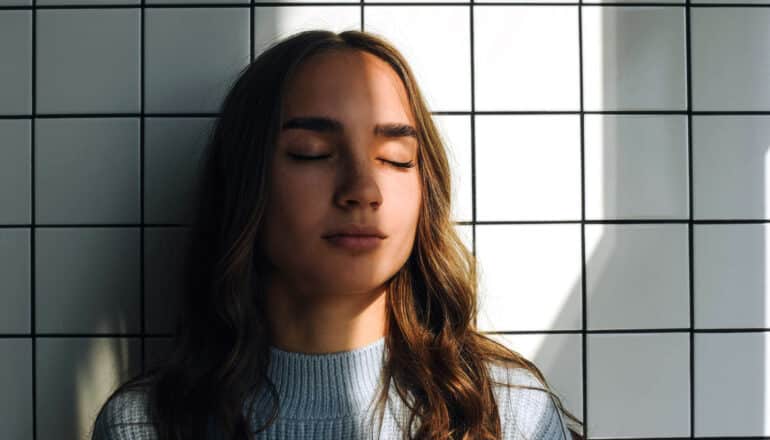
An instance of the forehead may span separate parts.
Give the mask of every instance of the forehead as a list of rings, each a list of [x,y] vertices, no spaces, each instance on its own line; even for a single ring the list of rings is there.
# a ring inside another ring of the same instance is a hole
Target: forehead
[[[318,115],[328,115],[344,121],[346,116],[355,116],[354,120],[367,120],[397,122],[414,122],[407,92],[398,74],[387,62],[372,54],[361,50],[347,49],[336,49],[313,55],[304,61],[288,81],[286,93],[282,101],[282,120],[295,116]]]

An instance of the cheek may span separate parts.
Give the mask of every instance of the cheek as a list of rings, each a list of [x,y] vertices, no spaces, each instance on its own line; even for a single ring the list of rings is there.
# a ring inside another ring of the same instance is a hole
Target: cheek
[[[415,177],[415,179],[405,183],[393,189],[394,192],[391,198],[394,198],[402,208],[403,215],[408,217],[411,221],[410,224],[414,225],[416,223],[422,203],[421,184],[418,177]]]
[[[265,214],[266,226],[264,239],[272,254],[285,254],[289,256],[306,247],[307,242],[320,232],[317,229],[318,219],[322,217],[324,211],[321,204],[324,199],[321,193],[326,189],[317,182],[311,184],[305,179],[299,178],[295,175],[276,169],[274,183],[271,187],[268,205]]]
[[[328,179],[311,173],[299,174],[295,172],[283,172],[279,169],[276,174],[275,183],[272,187],[272,195],[273,205],[284,219],[292,223],[303,220],[309,221],[321,214],[322,203],[328,199],[329,184]]]
[[[407,259],[412,249],[414,243],[417,226],[420,216],[422,201],[422,197],[419,182],[415,183],[413,182],[408,184],[400,185],[396,188],[393,188],[390,197],[399,207],[394,213],[394,227],[397,221],[399,231],[398,236],[399,243],[395,244],[393,251],[397,260],[403,260]]]

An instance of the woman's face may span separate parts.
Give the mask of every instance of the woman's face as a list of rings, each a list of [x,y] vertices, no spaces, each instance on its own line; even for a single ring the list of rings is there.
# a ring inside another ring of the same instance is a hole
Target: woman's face
[[[291,80],[283,104],[283,110],[272,163],[271,189],[262,238],[259,243],[272,267],[272,288],[282,288],[299,295],[343,295],[372,292],[379,288],[404,265],[412,250],[421,202],[421,181],[417,161],[418,141],[413,131],[416,127],[405,89],[397,74],[386,62],[367,52],[355,50],[337,51],[314,55],[306,61]],[[351,224],[377,227],[385,236],[374,249],[363,251],[339,247],[324,237],[337,229]],[[390,128],[375,130],[377,124],[403,124],[407,129]],[[302,160],[291,156],[328,156],[315,160]],[[410,168],[399,167],[387,161],[415,164]],[[303,118],[329,118],[327,122]]]

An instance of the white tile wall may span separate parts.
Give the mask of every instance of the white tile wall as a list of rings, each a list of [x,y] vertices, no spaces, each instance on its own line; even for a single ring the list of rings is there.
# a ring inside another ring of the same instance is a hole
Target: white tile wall
[[[282,5],[255,0],[1,0],[0,5],[0,390],[0,437],[14,439],[83,438],[100,402],[117,383],[154,361],[165,349],[173,323],[163,319],[175,306],[177,266],[167,257],[185,248],[194,169],[221,99],[237,72],[272,42],[304,29],[364,29],[390,39],[408,58],[445,140],[453,174],[453,218],[463,239],[481,261],[479,328],[536,362],[569,410],[586,422],[588,438],[707,437],[770,436],[770,256],[766,221],[770,204],[770,0],[709,0],[640,2],[599,0],[583,5],[566,0],[468,3],[458,0],[429,3],[341,0],[328,5],[308,0]]]

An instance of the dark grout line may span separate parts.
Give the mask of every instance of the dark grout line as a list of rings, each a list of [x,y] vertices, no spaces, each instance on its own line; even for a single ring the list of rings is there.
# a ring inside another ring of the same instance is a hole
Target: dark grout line
[[[132,227],[157,227],[159,228],[192,227],[188,224],[172,224],[174,223],[164,224],[138,223],[112,224],[105,223],[101,224],[49,224],[37,223],[35,224],[0,224],[0,228],[5,228],[9,229],[34,227],[35,228],[106,228],[125,227],[123,228]]]
[[[691,0],[686,0],[685,15],[685,44],[686,66],[687,125],[688,171],[688,189],[689,211],[688,236],[689,293],[689,384],[690,438],[694,440],[695,422],[695,414],[694,365],[694,337],[695,333],[694,310],[694,258],[693,215],[694,211],[693,204],[694,199],[693,194],[692,126],[692,89],[691,72],[692,68],[691,59],[691,26],[690,22],[691,10]]]
[[[482,333],[490,335],[536,335],[553,334],[557,335],[578,334],[661,334],[694,333],[706,334],[745,333],[765,333],[770,332],[770,328],[718,328],[692,329],[688,327],[681,328],[657,328],[635,329],[598,329],[532,330],[483,331]],[[173,337],[174,333],[117,333],[113,332],[103,333],[38,333],[0,333],[0,339],[36,338],[139,338],[143,336],[150,338],[166,338]]]
[[[109,333],[41,333],[39,332],[34,334],[28,333],[0,333],[0,339],[9,339],[28,338],[32,337],[41,339],[46,338],[50,338],[54,339],[59,338],[140,338],[144,336],[150,338],[169,338],[175,336],[171,334],[131,333],[117,333],[113,332]]]
[[[254,40],[255,26],[255,4],[254,0],[249,0],[249,22],[250,26],[249,35],[249,46],[250,58],[249,56],[250,63],[254,61],[255,57],[254,48],[255,44]]]
[[[145,117],[141,117],[140,120],[140,186],[140,258],[140,316],[141,372],[144,373],[146,369],[145,312],[145,299],[146,295],[145,288],[145,255],[144,244],[145,240],[144,236],[145,226],[145,213],[144,209],[145,203],[144,175],[145,167],[144,159],[145,155]],[[142,7],[140,18],[140,115],[145,113],[145,55],[146,10]],[[141,0],[143,7],[146,0]]]
[[[470,225],[474,226],[487,225],[514,225],[537,224],[691,224],[695,225],[716,224],[761,224],[770,223],[770,219],[704,219],[700,220],[678,219],[598,219],[596,220],[525,220],[517,221],[513,220],[507,221],[453,221],[457,225]],[[36,228],[112,228],[143,227],[166,228],[191,227],[190,224],[167,223],[163,224],[145,223],[129,223],[111,224],[107,223],[81,224],[39,224],[0,224],[0,228],[6,229],[25,228],[31,227]]]
[[[472,210],[471,233],[472,255],[477,256],[476,244],[477,240],[476,227],[477,223],[476,186],[476,173],[475,114],[475,52],[474,48],[475,42],[474,11],[473,0],[471,0],[470,15],[470,55],[471,97],[470,128],[471,148],[471,194]],[[474,316],[474,326],[477,326],[477,316]]]
[[[31,139],[31,217],[32,227],[30,231],[30,265],[31,305],[30,309],[31,317],[31,339],[32,369],[31,373],[32,379],[32,439],[37,440],[37,405],[36,401],[37,391],[36,322],[36,317],[35,313],[36,305],[36,269],[35,260],[36,230],[34,226],[36,222],[35,173],[35,155],[36,149],[35,128],[37,108],[36,107],[36,84],[37,74],[36,51],[36,19],[37,13],[34,8],[37,0],[32,0],[32,5],[33,9],[31,14],[32,22],[32,53],[31,57],[32,67],[32,77],[31,92],[32,98]]]
[[[431,115],[469,115],[473,116],[496,115],[586,115],[594,114],[599,115],[670,115],[674,114],[683,115],[710,116],[730,116],[741,115],[770,116],[770,110],[762,111],[730,111],[726,110],[714,111],[662,110],[607,110],[595,111],[585,110],[563,111],[530,111],[526,110],[518,111],[513,110],[505,111],[432,111]],[[215,112],[185,113],[144,113],[69,113],[47,114],[35,114],[34,117],[38,119],[83,118],[125,118],[134,117],[173,118],[185,117],[196,118],[220,117],[219,113]],[[30,114],[13,114],[11,115],[0,115],[0,120],[7,119],[30,119],[34,116]]]
[[[719,8],[770,8],[770,3],[761,4],[753,3],[712,3],[692,4],[688,2],[684,3],[658,2],[561,2],[557,3],[545,2],[411,2],[407,3],[399,2],[388,2],[366,3],[366,7],[391,6],[409,7],[430,6],[450,6],[454,7],[471,6],[535,6],[558,7],[585,6],[612,7],[616,6],[625,7],[662,7]],[[182,8],[188,9],[197,8],[225,8],[298,7],[335,6],[359,6],[354,2],[261,2],[257,3],[252,0],[252,3],[210,3],[188,4],[146,4],[136,5],[132,4],[120,5],[107,4],[103,5],[80,4],[64,5],[18,6],[0,6],[0,11],[7,10],[56,9],[62,10],[69,9],[150,9],[163,8],[167,9]]]
[[[586,218],[585,209],[585,127],[584,91],[583,84],[583,44],[582,7],[578,7],[578,34],[579,68],[580,126],[580,156],[581,190],[581,224],[580,228],[581,236],[581,308],[581,340],[582,344],[581,357],[583,428],[582,435],[584,439],[589,439],[588,420],[588,397],[587,362],[588,340],[586,331],[588,327],[587,321],[588,316],[586,244],[585,231]]]

